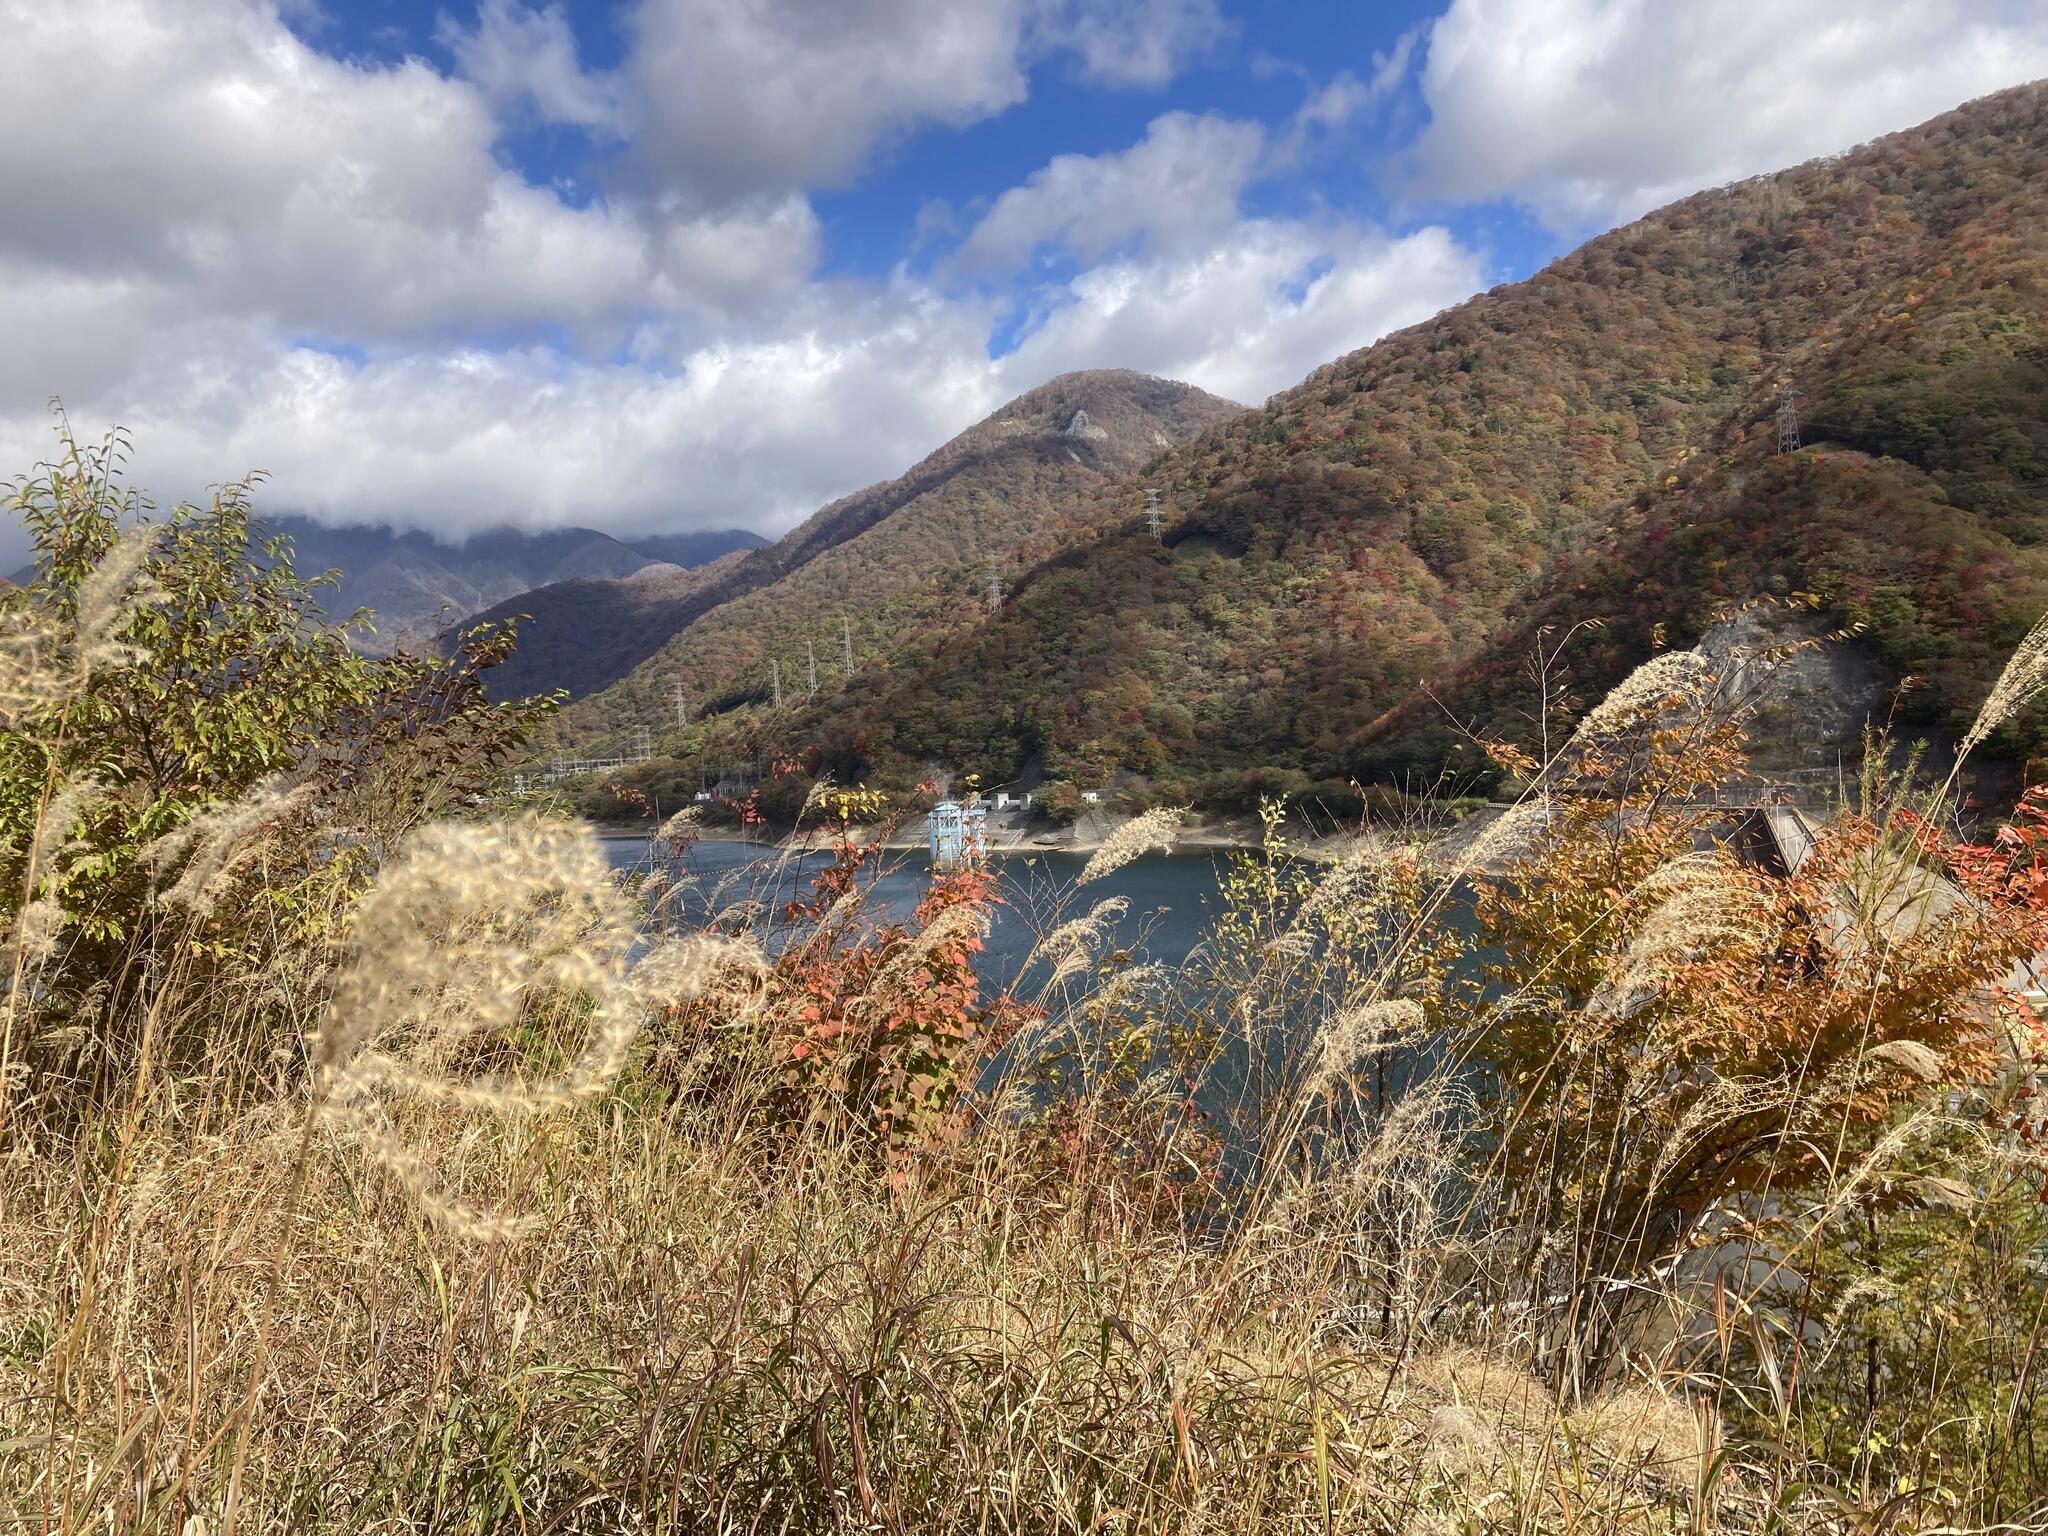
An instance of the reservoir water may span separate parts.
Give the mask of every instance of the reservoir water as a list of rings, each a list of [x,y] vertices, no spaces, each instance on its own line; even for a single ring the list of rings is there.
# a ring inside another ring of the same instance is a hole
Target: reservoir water
[[[1074,887],[1088,859],[1082,854],[1034,851],[992,855],[1000,899],[977,969],[986,985],[999,990],[1012,982],[1042,932],[1064,918],[1079,915],[1107,897],[1122,897],[1129,906],[1112,928],[1115,947],[1142,952],[1146,959],[1171,965],[1180,963],[1203,937],[1219,905],[1219,879],[1226,851],[1202,851],[1147,855],[1078,891]],[[771,845],[705,840],[688,850],[685,866],[701,890],[718,894],[707,902],[699,896],[695,917],[707,906],[725,910],[745,899],[780,905],[808,891],[811,878],[830,858],[823,850],[795,856]],[[907,918],[930,883],[929,856],[921,851],[886,851],[868,893],[869,911],[881,917]],[[624,870],[649,869],[649,843],[643,837],[608,837],[604,841],[612,866]]]
[[[1176,967],[1205,939],[1222,904],[1221,879],[1231,854],[1225,850],[1148,854],[1085,887],[1075,888],[1088,858],[1069,852],[1020,852],[991,855],[1001,901],[975,969],[991,994],[1012,987],[1043,932],[1110,897],[1122,897],[1127,908],[1109,929],[1115,947],[1146,961]],[[1286,1081],[1302,1036],[1297,997],[1261,1031],[1256,1044],[1232,1031],[1195,1093],[1195,1102],[1223,1138],[1231,1169],[1253,1168],[1264,1125],[1257,1108],[1276,1085]],[[689,849],[685,865],[699,892],[682,906],[686,921],[729,910],[742,901],[759,901],[773,911],[809,889],[810,878],[830,857],[821,851],[796,857],[775,846],[706,840]],[[907,919],[930,884],[929,857],[922,851],[886,852],[868,890],[867,910],[881,918]],[[1402,1050],[1392,1055],[1376,1091],[1399,1095],[1416,1076],[1432,1070],[1435,1055]],[[651,869],[648,841],[644,837],[606,838],[608,858],[620,870]],[[1447,905],[1436,920],[1470,931],[1471,907],[1460,899]],[[1045,978],[1043,962],[1018,991],[1027,998]]]

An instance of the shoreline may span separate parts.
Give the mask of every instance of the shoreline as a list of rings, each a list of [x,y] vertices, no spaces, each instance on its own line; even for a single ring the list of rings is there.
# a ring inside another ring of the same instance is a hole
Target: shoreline
[[[1134,817],[1097,814],[1083,817],[1069,828],[1046,828],[1036,831],[991,827],[987,851],[998,854],[1052,853],[1094,854]],[[1262,830],[1255,818],[1194,822],[1183,826],[1172,843],[1175,850],[1259,851],[1263,846]],[[727,843],[752,843],[766,850],[797,850],[821,846],[820,829],[750,836],[735,827],[697,827],[699,840]],[[928,847],[924,816],[915,817],[881,841],[880,846],[891,851],[922,851]],[[652,829],[644,823],[609,823],[589,822],[596,835],[607,838],[647,837]],[[1296,831],[1287,837],[1290,849],[1299,852],[1312,844],[1357,841],[1355,834],[1308,838]]]
[[[1004,824],[991,815],[987,851],[999,855],[1062,853],[1088,857],[1101,849],[1132,817],[1093,811],[1066,828],[1037,827],[1018,818]],[[1265,846],[1263,825],[1255,816],[1208,818],[1186,822],[1173,839],[1171,852],[1261,852]],[[1324,833],[1294,823],[1279,828],[1288,854],[1320,862],[1337,862],[1367,845],[1371,835],[1355,829]],[[804,851],[822,847],[821,828],[770,835],[749,835],[736,827],[697,827],[701,841],[754,844],[765,851]],[[1443,829],[1435,841],[1448,860],[1503,808],[1493,807]],[[918,852],[928,848],[925,818],[917,815],[896,829],[879,845],[890,852]],[[653,829],[646,823],[589,823],[598,836],[612,838],[647,837]]]

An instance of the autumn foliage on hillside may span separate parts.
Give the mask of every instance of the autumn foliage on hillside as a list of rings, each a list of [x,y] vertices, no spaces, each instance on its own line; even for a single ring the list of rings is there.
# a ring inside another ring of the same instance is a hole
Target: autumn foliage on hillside
[[[1098,370],[1061,376],[1013,400],[896,478],[830,503],[780,540],[653,598],[636,582],[546,590],[504,605],[501,612],[532,611],[543,624],[526,627],[527,651],[505,671],[504,688],[570,687],[580,700],[559,722],[562,740],[588,742],[640,724],[675,722],[675,689],[702,728],[686,744],[701,750],[719,730],[719,717],[772,700],[771,662],[779,666],[788,699],[806,691],[812,657],[828,698],[850,687],[844,654],[851,649],[864,687],[887,671],[906,642],[958,632],[980,617],[989,560],[1019,572],[1072,539],[1071,510],[1202,428],[1239,414],[1242,408],[1192,387],[1122,370]]]
[[[1926,680],[1906,701],[1913,720],[1968,719],[2001,658],[2048,596],[2036,526],[2043,508],[2042,344],[2048,239],[2048,90],[2014,89],[1842,156],[1693,197],[1591,242],[1527,281],[1503,287],[1331,364],[1260,410],[1210,430],[1145,472],[1169,499],[1163,542],[1146,534],[1136,485],[1110,492],[1078,518],[1098,531],[1017,578],[1002,612],[969,630],[912,640],[895,672],[756,728],[773,743],[820,743],[839,772],[937,759],[979,769],[993,783],[1027,769],[1086,784],[1127,769],[1205,797],[1215,777],[1271,766],[1318,778],[1435,776],[1458,737],[1424,683],[1464,722],[1496,723],[1535,627],[1565,613],[1614,621],[1575,675],[1585,702],[1647,655],[1657,626],[1686,641],[1722,606],[1762,592],[1818,592],[1832,621],[1866,624],[1881,666]],[[1779,461],[1773,424],[1783,383],[1800,390],[1804,449]],[[2021,721],[2001,749],[2026,752]]]
[[[1575,646],[1568,665],[1581,698],[1596,698],[1650,652],[1658,636],[1685,641],[1753,593],[1812,594],[1826,615],[1861,632],[1861,649],[1883,678],[1909,684],[1898,693],[1895,718],[1902,727],[1959,737],[2005,658],[2048,604],[2048,218],[2039,175],[2023,190],[1993,176],[1991,205],[1967,223],[1910,250],[1908,269],[1790,356],[1782,380],[1799,393],[1800,449],[1777,452],[1778,380],[1759,387],[1696,452],[1614,514],[1611,527],[1517,610],[1514,621],[1436,691],[1461,718],[1498,730],[1526,690],[1524,667],[1536,628],[1591,613],[1610,622]],[[1391,753],[1442,717],[1435,702],[1410,699],[1362,732],[1359,754]],[[2038,753],[2048,721],[2031,710],[2004,724],[1992,747],[2017,765]],[[2036,99],[2032,92],[1997,100],[2011,110]]]

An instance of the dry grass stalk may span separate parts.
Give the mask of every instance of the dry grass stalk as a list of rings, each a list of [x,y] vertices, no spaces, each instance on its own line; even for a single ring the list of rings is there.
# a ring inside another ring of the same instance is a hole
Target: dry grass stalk
[[[703,818],[703,808],[692,803],[673,813],[660,824],[654,835],[656,841],[671,843],[680,842],[696,834],[701,827]]]
[[[1621,1389],[1599,1398],[1569,1417],[1569,1430],[1614,1461],[1648,1468],[1687,1486],[1694,1485],[1717,1446],[1718,1436],[1696,1404],[1649,1385]]]
[[[12,726],[32,712],[62,697],[65,674],[57,661],[58,635],[37,611],[19,610],[0,615],[0,725]]]
[[[78,589],[75,612],[74,686],[81,686],[93,672],[134,662],[140,653],[118,637],[138,608],[162,601],[163,594],[147,573],[147,565],[157,543],[157,529],[141,523],[120,537],[95,565]]]
[[[1463,869],[1499,869],[1527,859],[1540,846],[1557,818],[1550,796],[1558,778],[1567,776],[1584,754],[1674,710],[1695,713],[1707,705],[1721,685],[1717,664],[1697,650],[1663,652],[1638,667],[1582,719],[1567,742],[1542,769],[1539,778],[1514,805],[1485,828],[1459,861]]]
[[[1079,877],[1078,883],[1084,885],[1106,877],[1150,851],[1169,851],[1173,845],[1184,813],[1179,810],[1161,808],[1147,811],[1118,827],[1089,860]]]
[[[160,894],[165,905],[184,908],[201,917],[211,915],[215,903],[256,853],[261,836],[312,801],[312,785],[291,786],[280,776],[262,782],[235,802],[209,809],[143,850],[143,862],[158,873],[184,861],[177,879]]]
[[[1770,938],[1770,906],[1752,879],[1723,853],[1678,858],[1654,870],[1623,901],[1625,907],[1649,906],[1626,949],[1617,957],[1599,993],[1587,1003],[1589,1014],[1627,1015],[1658,993],[1679,968],[1720,952],[1752,953]]]
[[[1945,1074],[1945,1064],[1941,1055],[1922,1042],[1903,1039],[1880,1043],[1868,1052],[1872,1059],[1895,1064],[1925,1081],[1940,1081]]]
[[[1048,991],[1086,970],[1095,951],[1129,910],[1129,899],[1119,896],[1100,900],[1086,913],[1062,922],[1039,939],[1024,963],[1024,971],[1042,959],[1051,961],[1051,973],[1043,987]]]
[[[1390,999],[1370,1003],[1347,1011],[1322,1032],[1315,1064],[1303,1088],[1310,1099],[1335,1091],[1361,1064],[1375,1056],[1420,1042],[1427,1026],[1421,1005],[1408,999]]]
[[[2023,709],[2048,685],[2048,618],[2043,618],[2029,631],[2001,671],[1958,748],[1957,759],[1965,757]]]

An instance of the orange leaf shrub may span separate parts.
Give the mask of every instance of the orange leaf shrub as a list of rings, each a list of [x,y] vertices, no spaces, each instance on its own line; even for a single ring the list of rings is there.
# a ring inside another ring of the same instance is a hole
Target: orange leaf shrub
[[[975,868],[934,880],[907,922],[876,920],[867,905],[864,877],[878,856],[842,826],[834,838],[832,862],[812,876],[809,892],[785,904],[783,937],[766,972],[750,980],[749,1006],[735,1010],[731,997],[707,999],[680,1011],[676,1022],[685,1037],[714,1042],[737,1018],[757,1021],[764,1036],[767,1083],[757,1099],[762,1113],[775,1123],[791,1126],[822,1121],[850,1129],[890,1159],[902,1158],[958,1134],[961,1100],[1014,1025],[1007,999],[985,997],[973,965],[995,897],[993,875]],[[731,1091],[739,1061],[733,1054],[734,1070],[699,1080],[699,1091]]]

